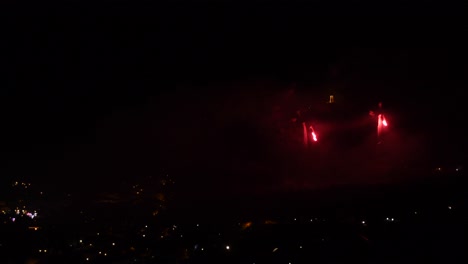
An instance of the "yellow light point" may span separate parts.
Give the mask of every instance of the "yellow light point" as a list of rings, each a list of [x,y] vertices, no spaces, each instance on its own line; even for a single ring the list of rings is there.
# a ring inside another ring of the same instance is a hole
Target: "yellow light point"
[[[329,98],[329,103],[334,103],[334,95],[330,95]]]
[[[242,229],[244,230],[250,227],[251,227],[252,223],[253,222],[247,222],[243,224],[242,225]]]

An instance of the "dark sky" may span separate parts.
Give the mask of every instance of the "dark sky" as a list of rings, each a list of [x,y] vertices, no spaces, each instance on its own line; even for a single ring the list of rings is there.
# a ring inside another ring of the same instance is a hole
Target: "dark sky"
[[[466,23],[462,18],[461,7],[442,4],[383,2],[351,5],[340,2],[266,1],[81,1],[12,4],[1,10],[5,22],[1,45],[1,118],[2,122],[1,173],[5,179],[25,176],[59,186],[66,184],[78,187],[112,188],[112,183],[158,173],[165,168],[174,171],[184,190],[207,194],[252,192],[286,186],[292,177],[292,185],[312,187],[337,183],[367,182],[340,172],[324,181],[320,175],[329,168],[311,165],[276,133],[297,108],[310,103],[317,104],[333,89],[356,111],[356,123],[380,100],[384,101],[400,133],[395,141],[400,147],[392,150],[410,156],[420,152],[422,157],[435,160],[464,159],[464,88],[467,84]],[[309,158],[337,160],[363,152],[359,145],[332,155],[324,146],[323,153]],[[313,177],[302,171],[315,169]]]

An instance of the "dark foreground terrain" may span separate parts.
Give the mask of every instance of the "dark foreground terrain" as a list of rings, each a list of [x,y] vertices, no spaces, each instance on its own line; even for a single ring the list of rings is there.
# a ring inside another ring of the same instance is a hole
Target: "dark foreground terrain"
[[[276,194],[262,197],[240,197],[236,200],[213,199],[204,201],[194,199],[185,203],[165,202],[147,197],[136,199],[122,198],[119,202],[95,201],[83,205],[83,199],[47,206],[47,201],[36,218],[31,219],[4,206],[2,214],[0,249],[3,263],[312,263],[412,263],[416,262],[449,263],[463,261],[465,254],[467,221],[466,216],[467,203],[465,174],[461,170],[448,173],[437,171],[421,182],[395,186],[374,186],[360,187],[344,186],[326,190]]]

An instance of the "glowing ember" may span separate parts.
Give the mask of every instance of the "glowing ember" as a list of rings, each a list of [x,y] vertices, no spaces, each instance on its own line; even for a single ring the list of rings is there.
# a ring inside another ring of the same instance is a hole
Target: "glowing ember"
[[[316,132],[312,132],[312,137],[314,141],[317,141],[317,137],[315,133]]]
[[[383,125],[386,126],[388,125],[385,118],[384,118],[382,122]]]

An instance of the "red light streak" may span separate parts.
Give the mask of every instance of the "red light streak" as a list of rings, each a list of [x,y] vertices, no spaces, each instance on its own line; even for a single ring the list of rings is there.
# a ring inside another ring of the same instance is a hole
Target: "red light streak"
[[[312,137],[314,141],[317,141],[317,137],[315,133],[316,132],[312,132]]]

